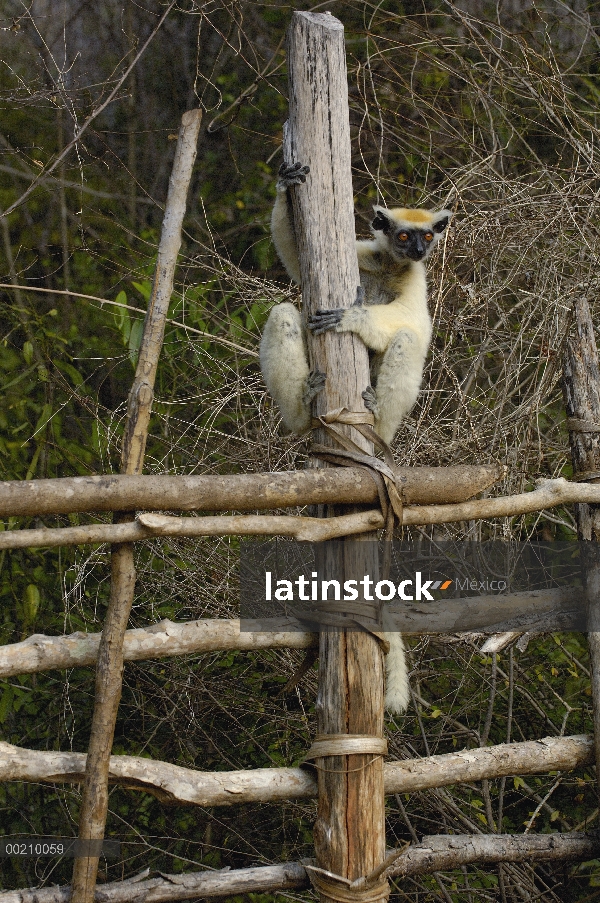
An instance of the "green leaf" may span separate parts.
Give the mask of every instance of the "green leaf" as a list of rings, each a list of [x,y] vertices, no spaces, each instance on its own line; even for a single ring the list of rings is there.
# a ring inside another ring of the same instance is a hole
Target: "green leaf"
[[[145,282],[140,283],[136,282],[132,282],[132,284],[140,293],[144,298],[147,302],[149,300],[151,295],[152,289],[152,283],[148,280],[143,281]]]
[[[131,328],[131,322],[129,312],[125,306],[127,302],[127,297],[125,291],[120,291],[115,300],[116,304],[124,306],[121,308],[116,308],[114,311],[114,316],[117,327],[121,333],[124,344],[128,344]]]
[[[66,375],[70,377],[74,385],[77,387],[81,386],[85,382],[79,371],[74,366],[67,362],[61,361],[55,361],[55,366]]]
[[[40,605],[41,597],[39,589],[36,584],[28,584],[25,590],[23,606],[24,616],[25,622],[29,624],[33,623],[36,617]]]
[[[135,320],[132,325],[128,343],[129,351],[129,357],[134,368],[137,366],[137,362],[143,331],[143,320]]]
[[[43,407],[42,412],[37,422],[34,432],[34,436],[38,434],[45,426],[52,416],[52,406],[49,404],[45,404]]]
[[[33,353],[33,345],[30,341],[26,341],[23,345],[23,356],[27,364],[31,365],[34,356]]]

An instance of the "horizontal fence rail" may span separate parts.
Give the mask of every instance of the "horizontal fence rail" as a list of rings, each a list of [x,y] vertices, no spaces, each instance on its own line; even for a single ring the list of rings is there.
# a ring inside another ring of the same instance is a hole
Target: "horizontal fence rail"
[[[423,603],[390,603],[386,608],[396,629],[406,635],[418,635],[436,633],[448,634],[469,631],[497,634],[510,629],[531,632],[576,629],[580,616],[577,603],[582,591],[571,586],[553,589],[452,599]],[[162,621],[148,627],[127,630],[124,639],[124,658],[130,662],[180,655],[234,650],[245,651],[273,648],[304,649],[316,642],[315,636],[298,619],[284,618],[263,618],[259,621],[232,619],[203,619],[187,622]],[[66,636],[50,636],[35,634],[18,643],[0,646],[0,679],[21,674],[94,665],[97,657],[101,634],[77,632]]]
[[[392,864],[385,872],[386,877],[405,877],[424,874],[474,863],[561,861],[586,860],[596,855],[598,840],[596,836],[573,832],[569,834],[485,835],[432,835],[398,852]],[[158,877],[149,877],[149,870],[127,881],[105,883],[96,888],[95,903],[154,903],[199,898],[209,899],[255,892],[271,893],[293,889],[300,890],[310,887],[309,871],[310,863],[289,862],[283,864],[234,870],[173,874],[162,874]],[[67,886],[0,892],[0,903],[70,903],[72,889]],[[394,850],[387,859],[393,859]]]
[[[21,481],[0,481],[0,516],[21,516],[101,511],[140,510],[198,510],[211,511],[271,509],[330,503],[370,503],[378,501],[377,484],[365,467],[340,468],[335,469],[226,475],[105,475]],[[506,468],[499,464],[489,465],[460,465],[448,467],[398,467],[395,474],[406,504],[423,504],[461,501],[472,497],[495,483],[504,475]]]
[[[204,806],[226,806],[251,802],[271,803],[283,800],[306,799],[316,797],[317,785],[312,768],[269,768],[216,772],[205,772],[145,758],[121,755],[110,757],[109,782],[128,789],[150,793],[163,802]],[[593,741],[589,735],[576,735],[568,737],[549,737],[539,740],[470,749],[418,759],[386,762],[384,766],[385,794],[413,792],[455,784],[516,775],[545,773],[549,771],[568,771],[593,763]],[[86,753],[37,751],[0,742],[0,782],[14,781],[58,783],[80,783],[85,770]]]
[[[308,481],[288,479],[283,489],[271,476],[290,477],[297,474],[254,474],[249,484],[245,477],[109,477],[74,478],[63,481],[73,484],[61,498],[61,480],[33,481],[44,485],[23,493],[16,487],[27,484],[0,484],[0,516],[53,514],[119,510],[127,506],[132,509],[231,510],[292,507],[333,502],[356,503],[377,501],[377,488],[366,470],[351,472],[358,475],[356,483],[348,485],[349,470],[303,471],[300,476],[309,476]],[[250,515],[180,518],[142,513],[134,522],[118,524],[92,524],[73,527],[8,531],[0,534],[0,549],[110,542],[130,542],[164,536],[285,535],[304,541],[320,541],[379,529],[385,524],[379,509],[322,520],[306,517]],[[488,518],[517,516],[567,504],[600,504],[600,486],[559,479],[544,481],[533,491],[511,496],[432,504],[407,504],[402,511],[402,525],[418,526]],[[210,480],[227,487],[225,491],[209,490],[205,484],[186,495],[182,487],[193,480]],[[469,497],[474,494],[473,486],[453,493]],[[422,496],[433,494],[432,485],[424,482]],[[106,481],[112,491],[102,494],[102,481]],[[329,483],[321,478],[321,474],[336,475]],[[134,481],[134,485],[120,484],[119,480]],[[138,487],[135,481],[153,481]],[[340,473],[346,478],[336,486]],[[416,482],[413,494],[419,494]]]

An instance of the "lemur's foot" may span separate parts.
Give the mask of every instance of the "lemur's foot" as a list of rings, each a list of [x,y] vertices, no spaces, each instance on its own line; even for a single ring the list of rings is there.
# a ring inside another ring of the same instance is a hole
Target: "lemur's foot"
[[[282,163],[278,171],[279,178],[276,184],[276,189],[281,192],[285,191],[289,188],[306,182],[306,176],[310,171],[310,167],[299,162],[291,164]]]
[[[378,416],[378,410],[376,390],[371,386],[369,385],[361,394],[366,408],[376,417]]]
[[[331,329],[335,329],[342,319],[345,309],[341,308],[325,310],[320,309],[315,311],[310,317],[307,324],[309,329],[316,335],[321,334]]]
[[[353,302],[353,306],[357,306],[362,307],[365,303],[366,298],[365,297],[365,292],[363,286],[359,285],[357,288],[355,301]]]
[[[309,405],[318,393],[324,388],[326,380],[326,374],[318,370],[315,370],[310,372],[306,380],[302,398],[304,404]]]

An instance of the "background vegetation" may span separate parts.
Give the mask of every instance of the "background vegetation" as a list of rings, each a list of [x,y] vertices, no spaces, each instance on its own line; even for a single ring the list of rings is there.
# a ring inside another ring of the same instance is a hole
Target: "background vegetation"
[[[178,4],[74,0],[5,0],[0,11],[0,209],[10,212],[0,220],[0,477],[9,480],[108,472],[117,468],[126,397],[133,375],[178,125],[183,111],[199,104],[205,113],[173,303],[160,369],[146,465],[149,472],[192,473],[277,470],[301,466],[306,443],[282,434],[277,413],[263,387],[257,363],[258,335],[273,302],[298,298],[273,254],[268,229],[287,93],[283,36],[293,8],[330,10],[346,25],[357,232],[366,235],[372,203],[452,207],[456,222],[430,269],[435,335],[421,399],[398,435],[394,452],[402,465],[502,461],[510,465],[502,493],[526,489],[539,477],[571,474],[560,382],[561,356],[573,298],[582,292],[598,312],[600,7],[592,1],[395,0],[306,3],[183,0]],[[299,661],[293,652],[207,656],[128,665],[114,750],[212,770],[296,764],[313,731],[314,671],[290,697],[277,695]],[[389,722],[391,754],[402,758],[500,742],[590,730],[589,676],[584,638],[565,634],[487,660],[465,638],[423,639],[412,651],[414,701],[406,717]],[[112,790],[108,832],[126,843],[124,860],[106,862],[103,877],[111,881],[148,867],[166,872],[281,861],[311,855],[312,804],[205,810],[164,807],[149,795]],[[594,774],[582,773],[498,781],[389,799],[389,844],[437,832],[581,830],[597,821]],[[108,595],[108,549],[30,550],[0,555],[0,643],[15,642],[31,634],[99,630]],[[235,614],[238,599],[235,541],[172,541],[140,546],[134,624]],[[30,748],[86,751],[92,703],[92,671],[85,669],[0,681],[1,739]],[[513,865],[430,876],[395,888],[399,901],[600,900],[600,860],[573,867]],[[76,834],[79,788],[0,784],[0,833]],[[437,538],[574,539],[572,511],[423,531]],[[67,882],[71,865],[49,868],[47,860],[1,861],[3,888]],[[3,529],[28,525],[10,518]],[[43,523],[79,522],[76,516]]]

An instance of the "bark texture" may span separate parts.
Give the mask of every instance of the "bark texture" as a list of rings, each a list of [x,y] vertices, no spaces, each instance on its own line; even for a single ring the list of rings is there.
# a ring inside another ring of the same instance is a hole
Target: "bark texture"
[[[503,862],[556,861],[581,860],[597,854],[597,839],[589,835],[574,832],[569,834],[517,835],[437,835],[425,837],[420,844],[412,846],[402,854],[388,874],[392,876],[407,876],[458,868],[473,863],[487,864]]]
[[[170,182],[153,286],[145,321],[135,378],[129,397],[123,444],[121,469],[124,474],[137,474],[141,471],[154,390],[154,384],[171,294],[189,183],[196,154],[197,141],[201,118],[201,110],[193,110],[183,114]],[[82,796],[78,837],[83,840],[101,840],[104,835],[108,804],[108,779],[109,761],[122,686],[124,637],[134,596],[135,570],[132,543],[113,546],[111,558],[111,590],[108,608],[99,648],[96,673],[94,709]],[[72,903],[93,903],[98,865],[98,857],[75,858],[73,874]],[[133,514],[116,515],[117,522],[133,520]]]
[[[573,330],[566,340],[563,368],[563,389],[570,433],[571,452],[574,474],[590,482],[600,483],[600,367],[590,309],[584,296],[575,299],[573,310]],[[576,516],[579,539],[584,543],[582,550],[586,568],[586,590],[588,610],[588,641],[590,661],[598,796],[600,802],[600,545],[600,505],[587,503],[576,505]]]
[[[206,807],[313,798],[317,796],[317,781],[313,770],[306,768],[270,768],[220,772],[204,772],[146,758],[119,755],[109,757],[109,781],[131,790],[149,793],[168,804],[196,805]],[[385,794],[405,793],[514,775],[539,774],[551,771],[568,771],[591,764],[594,760],[593,737],[585,735],[549,737],[539,740],[470,749],[418,759],[386,762],[383,769]],[[84,775],[86,755],[81,753],[30,750],[0,742],[0,782],[13,781],[63,783],[79,783]]]
[[[135,476],[109,475],[26,481],[0,482],[0,516],[37,516],[68,513],[134,510],[189,510],[214,511],[268,509],[335,503],[346,504],[377,502],[377,486],[364,468],[336,468],[296,472],[198,476],[146,475]],[[459,466],[445,468],[423,467],[397,468],[396,473],[406,504],[428,504],[461,502],[476,495],[502,478],[505,468],[501,465]]]
[[[569,431],[574,475],[598,473],[600,469],[600,368],[591,315],[586,297],[581,296],[576,299],[573,309],[573,330],[566,340],[563,367],[563,390],[568,423],[577,426]],[[600,506],[578,503],[576,510],[579,538],[587,541],[600,539]],[[591,429],[584,429],[587,423]],[[595,432],[593,426],[599,427]]]
[[[295,12],[287,34],[288,72],[290,106],[288,127],[284,139],[285,162],[301,162],[311,167],[307,182],[291,192],[300,265],[304,320],[318,309],[350,307],[355,302],[359,278],[355,241],[347,80],[343,25],[330,14]],[[368,874],[383,861],[385,850],[385,817],[382,757],[371,754],[322,757],[316,760],[319,787],[317,820],[313,832],[318,867],[350,880]],[[324,629],[320,632],[319,685],[317,704],[317,735],[354,734],[377,738],[383,737],[383,657],[375,637],[365,632]],[[310,366],[327,374],[325,389],[314,400],[318,416],[345,406],[351,412],[366,412],[361,394],[370,381],[368,351],[359,338],[349,333],[308,336]],[[325,546],[317,571],[341,579],[377,573],[377,545],[347,538],[341,543]],[[324,446],[338,444],[323,430],[316,430],[314,438]],[[361,448],[372,455],[372,445],[355,431],[352,437]],[[326,903],[332,898],[321,888],[319,896]]]

